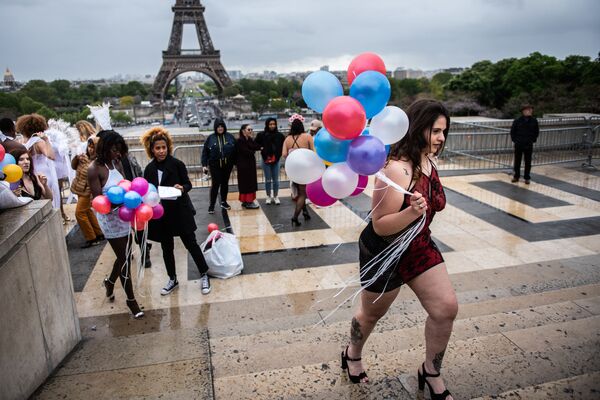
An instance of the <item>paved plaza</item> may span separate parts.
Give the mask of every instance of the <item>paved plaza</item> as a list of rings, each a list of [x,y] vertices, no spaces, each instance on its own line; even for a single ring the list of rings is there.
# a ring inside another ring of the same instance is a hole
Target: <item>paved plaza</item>
[[[202,296],[198,273],[181,242],[176,241],[176,258],[180,287],[169,296],[159,295],[167,277],[158,243],[151,249],[152,265],[139,280],[134,273],[138,301],[147,314],[143,320],[132,320],[126,307],[123,290],[116,289],[116,302],[106,301],[101,281],[108,274],[114,259],[108,244],[81,251],[79,244],[84,240],[76,227],[67,229],[67,243],[83,340],[33,397],[41,399],[79,398],[84,399],[158,398],[167,399],[416,399],[416,370],[424,357],[423,328],[426,315],[408,287],[403,287],[395,304],[377,326],[362,354],[371,384],[352,386],[340,368],[339,355],[349,338],[350,320],[355,306],[347,304],[326,318],[356,287],[346,289],[347,295],[333,298],[346,279],[357,272],[358,252],[356,243],[371,204],[372,182],[364,193],[326,208],[309,207],[313,218],[294,228],[290,223],[293,205],[288,188],[280,190],[281,206],[265,205],[265,190],[258,191],[260,210],[242,210],[235,188],[229,195],[230,211],[208,215],[208,188],[196,188],[190,193],[197,211],[198,241],[206,239],[206,224],[213,222],[237,234],[245,262],[244,274],[227,280],[212,279],[212,293]],[[510,184],[510,176],[503,172],[441,173],[448,201],[445,211],[437,214],[431,228],[434,239],[442,251],[461,306],[444,363],[443,375],[455,398],[593,399],[600,396],[600,171],[583,171],[577,164],[534,167],[531,184]]]

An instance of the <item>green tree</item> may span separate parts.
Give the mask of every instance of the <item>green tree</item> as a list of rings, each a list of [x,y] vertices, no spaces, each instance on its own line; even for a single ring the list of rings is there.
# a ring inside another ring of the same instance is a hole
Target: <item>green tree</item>
[[[125,107],[126,106],[132,106],[135,104],[135,100],[133,96],[129,95],[128,95],[120,98],[120,105]]]
[[[271,100],[269,108],[274,111],[282,111],[288,108],[288,104],[285,100],[281,99],[273,99],[275,100]]]
[[[55,111],[51,109],[46,106],[43,106],[37,110],[36,109],[36,113],[41,115],[48,119],[54,118],[55,120],[58,116],[58,115]]]
[[[45,105],[39,102],[38,102],[27,96],[25,96],[21,98],[19,106],[20,106],[20,110],[22,114],[28,114],[33,113],[40,109]]]

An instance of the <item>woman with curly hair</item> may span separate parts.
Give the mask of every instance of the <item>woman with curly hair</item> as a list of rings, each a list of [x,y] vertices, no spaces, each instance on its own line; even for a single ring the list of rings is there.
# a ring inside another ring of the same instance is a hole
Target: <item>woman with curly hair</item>
[[[119,278],[127,296],[126,303],[135,319],[145,316],[135,299],[131,277],[130,257],[127,256],[128,244],[130,240],[130,224],[119,219],[117,206],[107,214],[97,214],[97,219],[104,236],[108,241],[116,256],[110,276],[103,281],[106,291],[106,296],[110,301],[114,301],[114,288],[117,278]],[[120,160],[123,155],[127,153],[128,148],[122,136],[113,130],[98,132],[99,140],[96,147],[96,157],[90,164],[88,168],[88,181],[91,192],[92,198],[105,193],[110,188],[118,184],[124,177],[123,167]]]
[[[141,140],[147,155],[151,160],[144,170],[144,179],[156,186],[165,186],[174,187],[180,190],[182,194],[174,200],[164,199],[160,202],[164,209],[163,218],[149,221],[149,239],[160,243],[163,251],[163,258],[169,279],[166,285],[161,291],[161,295],[168,295],[178,287],[174,251],[174,237],[179,236],[187,250],[191,255],[201,275],[201,294],[208,294],[211,290],[209,278],[207,273],[208,267],[196,239],[195,234],[197,227],[194,220],[195,210],[188,194],[192,187],[185,164],[172,156],[173,150],[173,141],[168,131],[161,127],[154,127],[143,134]]]
[[[60,208],[61,204],[61,196],[55,167],[53,162],[55,155],[51,145],[47,137],[43,132],[48,129],[47,121],[43,116],[34,113],[19,117],[16,124],[16,129],[23,137],[25,141],[24,145],[30,152],[32,164],[37,173],[46,176],[48,184],[52,193],[52,203],[54,208]]]

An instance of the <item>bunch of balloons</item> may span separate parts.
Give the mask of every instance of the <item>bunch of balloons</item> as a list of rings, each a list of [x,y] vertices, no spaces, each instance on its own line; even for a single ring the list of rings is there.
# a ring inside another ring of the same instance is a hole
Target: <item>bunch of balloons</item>
[[[160,202],[160,198],[156,187],[140,176],[130,181],[125,179],[120,181],[117,185],[109,187],[105,194],[97,196],[92,200],[92,207],[100,214],[109,214],[113,205],[119,206],[118,211],[119,218],[125,222],[129,222],[134,229],[139,230],[144,230],[149,220],[161,218],[164,213],[164,209]]]
[[[285,164],[286,172],[291,181],[307,185],[307,196],[315,205],[328,206],[345,197],[361,194],[368,181],[368,175],[372,175],[379,171],[385,164],[390,145],[401,140],[408,130],[408,118],[402,109],[394,106],[387,106],[391,93],[391,87],[386,75],[385,64],[379,56],[373,53],[363,53],[354,58],[347,71],[350,95],[345,95],[341,83],[336,76],[326,71],[318,71],[310,74],[302,84],[302,93],[306,104],[312,109],[323,114],[324,127],[317,134],[314,139],[316,153],[305,149],[296,150],[289,155]]]
[[[20,166],[18,166],[16,160],[11,154],[7,154],[4,147],[0,143],[0,170],[4,175],[4,180],[10,183],[14,183],[19,181],[23,177],[23,172]]]

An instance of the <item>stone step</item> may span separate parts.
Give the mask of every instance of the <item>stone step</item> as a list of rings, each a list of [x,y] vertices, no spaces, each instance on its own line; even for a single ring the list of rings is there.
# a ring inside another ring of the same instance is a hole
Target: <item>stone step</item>
[[[453,336],[446,354],[444,376],[455,398],[470,398],[487,395],[493,396],[507,391],[600,371],[600,315],[586,318],[561,322],[458,340]],[[379,387],[400,388],[397,384],[391,384],[397,376],[404,390],[397,398],[405,398],[416,391],[416,368],[423,360],[424,346],[420,344],[407,349],[387,350],[363,357],[372,383],[359,388],[348,388],[349,382],[339,367],[339,355],[321,354],[322,362],[214,378],[215,399],[328,398],[341,398],[357,391],[366,393],[363,398],[383,398],[376,391]]]
[[[194,328],[116,337],[86,337],[37,392],[36,398],[44,399],[65,398],[131,398],[137,396],[157,397],[162,394],[166,398],[212,398],[212,376],[208,333],[205,328]]]
[[[594,372],[550,382],[504,392],[497,395],[480,397],[472,400],[513,399],[544,400],[551,399],[555,400],[580,399],[596,399],[600,398],[600,372]]]
[[[95,317],[81,318],[80,323],[83,336],[120,336],[186,328],[207,327],[212,337],[250,335],[268,330],[300,328],[318,323],[340,303],[340,298],[332,298],[338,290],[322,290],[276,296],[196,305],[146,311],[146,316],[143,321],[133,321],[127,313]],[[453,274],[451,278],[461,304],[511,297],[600,283],[600,263],[597,258],[580,257],[539,264],[527,264],[490,270]],[[421,308],[410,288],[403,288],[388,314],[400,314]],[[355,306],[349,303],[341,307],[327,322],[345,321],[351,318]],[[348,294],[355,289],[347,289]]]
[[[336,355],[349,340],[349,319],[321,326],[310,326],[288,330],[267,331],[252,335],[215,338],[211,337],[211,349],[214,377],[218,378],[224,376],[249,373],[289,367],[301,364],[312,364]],[[479,336],[585,318],[592,316],[596,306],[600,304],[600,285],[588,285],[583,292],[580,288],[562,290],[525,296],[461,305],[453,333],[454,340],[465,339]],[[406,349],[424,344],[423,330],[426,314],[422,309],[417,311],[385,316],[376,327],[370,338],[366,353],[377,353]],[[586,301],[591,311],[585,309],[575,302]]]

